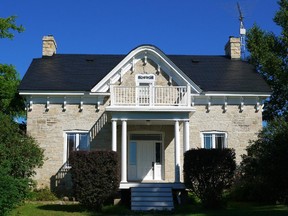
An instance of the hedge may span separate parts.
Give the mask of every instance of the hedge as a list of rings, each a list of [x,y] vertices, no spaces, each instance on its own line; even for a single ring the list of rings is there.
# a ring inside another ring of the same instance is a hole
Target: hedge
[[[71,166],[71,171],[73,187],[73,192],[76,199],[83,205],[89,208],[92,208],[96,210],[101,210],[104,202],[113,196],[118,190],[120,181],[119,174],[118,156],[116,152],[108,151],[74,151],[70,156],[69,162]]]

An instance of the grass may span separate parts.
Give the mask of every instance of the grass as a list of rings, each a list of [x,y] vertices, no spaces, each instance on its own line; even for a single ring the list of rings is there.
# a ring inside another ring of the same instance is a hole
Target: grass
[[[228,204],[228,205],[226,209],[214,210],[207,210],[203,209],[198,206],[186,206],[177,210],[175,215],[184,216],[184,215],[203,216],[231,216],[229,215],[238,216],[244,216],[242,215],[249,216],[281,216],[288,215],[288,207],[284,205],[260,205],[249,203],[234,203],[236,202]]]
[[[13,216],[80,216],[85,216],[126,215],[132,215],[157,216],[164,215],[187,216],[224,216],[228,215],[239,216],[247,216],[251,215],[256,216],[288,216],[288,207],[284,205],[259,205],[248,203],[230,203],[226,209],[218,210],[207,210],[203,209],[199,206],[195,205],[188,205],[182,206],[177,207],[174,212],[133,212],[121,205],[115,206],[106,206],[101,213],[93,212],[85,210],[84,208],[77,204],[50,204],[52,203],[27,203],[13,210],[10,215]]]

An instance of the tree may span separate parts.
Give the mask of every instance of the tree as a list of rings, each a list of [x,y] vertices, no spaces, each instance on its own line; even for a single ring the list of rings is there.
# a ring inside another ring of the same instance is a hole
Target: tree
[[[11,16],[7,18],[0,18],[0,38],[7,38],[12,39],[14,38],[14,34],[10,31],[18,31],[16,32],[20,33],[24,31],[24,27],[22,25],[18,26],[16,24],[16,16]]]
[[[283,119],[279,119],[269,122],[267,128],[266,126],[258,136],[258,140],[252,142],[250,146],[247,149],[247,155],[242,156],[243,159],[241,163],[242,187],[244,190],[244,197],[254,201],[268,201],[273,202],[278,201],[288,203],[288,171],[287,166],[288,144],[288,123]]]
[[[20,83],[20,79],[18,74],[15,69],[12,65],[2,64],[0,64],[0,112],[8,115],[12,117],[18,116],[24,113],[24,102],[23,98],[18,95],[17,89]]]
[[[288,47],[288,0],[281,0],[277,3],[281,6],[274,18],[274,22],[280,27],[282,28],[281,35],[277,36],[272,32],[267,32],[262,30],[256,24],[247,32],[247,48],[250,53],[249,61],[255,65],[257,70],[263,77],[270,86],[272,90],[272,95],[265,103],[265,109],[263,113],[264,119],[268,121],[283,115],[287,121],[288,119],[288,57],[287,53]]]
[[[20,130],[18,125],[13,120],[14,117],[24,112],[24,101],[17,92],[17,89],[20,82],[20,79],[18,74],[12,65],[0,64],[0,144],[0,215],[5,215],[17,204],[27,197],[33,183],[31,178],[35,173],[34,169],[38,167],[42,166],[44,157],[43,150],[41,149],[33,138],[28,136]],[[22,26],[17,26],[15,23],[16,16],[12,16],[5,19],[0,17],[0,38],[6,38],[13,39],[14,35],[12,31],[22,32],[24,30]]]
[[[22,97],[16,92],[20,82],[20,77],[13,65],[3,64],[0,61],[0,112],[9,115],[13,117],[23,114],[24,108],[24,101]],[[16,16],[11,16],[7,18],[0,18],[0,38],[4,38],[13,39],[14,37],[13,31],[20,33],[24,31],[23,25],[17,26],[16,23]]]
[[[268,126],[263,129],[258,136],[257,140],[251,142],[247,149],[247,154],[242,156],[243,159],[240,168],[240,178],[238,187],[235,187],[238,192],[238,197],[255,201],[271,201],[269,202],[281,201],[287,203],[288,195],[288,173],[286,165],[287,163],[288,147],[287,143],[288,137],[288,57],[288,0],[280,0],[278,3],[280,7],[279,11],[275,14],[274,21],[282,30],[280,35],[278,36],[271,32],[262,31],[256,24],[252,29],[248,31],[247,38],[247,47],[251,54],[250,61],[255,65],[257,70],[271,87],[272,91],[272,95],[265,103],[265,109],[263,113],[264,119],[268,120]]]

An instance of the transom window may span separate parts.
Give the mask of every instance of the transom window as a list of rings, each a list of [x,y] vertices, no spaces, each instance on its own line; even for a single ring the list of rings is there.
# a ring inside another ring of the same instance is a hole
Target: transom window
[[[80,131],[82,132],[66,132],[65,137],[65,139],[64,162],[67,162],[72,151],[80,151],[78,150],[87,151],[90,149],[89,137],[89,134],[85,131]]]
[[[227,133],[223,132],[212,131],[210,132],[202,132],[202,148],[211,149],[222,149],[227,147]]]
[[[156,141],[162,141],[162,134],[131,134],[130,136],[130,140],[135,140],[133,141],[142,140],[149,141],[147,140]]]

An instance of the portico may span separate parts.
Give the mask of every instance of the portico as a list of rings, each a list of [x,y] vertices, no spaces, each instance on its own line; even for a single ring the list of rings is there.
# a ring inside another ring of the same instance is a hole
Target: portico
[[[133,181],[141,182],[146,181],[165,182],[165,169],[171,169],[171,167],[165,167],[164,161],[166,157],[170,157],[174,158],[174,182],[179,184],[181,177],[181,171],[182,167],[181,163],[182,157],[180,149],[183,149],[183,153],[189,149],[190,149],[189,124],[189,112],[184,112],[111,112],[112,132],[112,151],[121,152],[121,185]],[[136,126],[134,125],[155,126],[166,125],[170,127],[174,127],[174,138],[169,144],[165,137],[165,130],[154,130],[130,131],[128,126]],[[174,145],[173,148],[174,156],[167,153],[164,148],[165,145]],[[117,149],[117,133],[121,134],[121,145],[121,149]],[[118,127],[121,131],[117,131],[117,125]],[[180,128],[184,128],[181,131]]]

